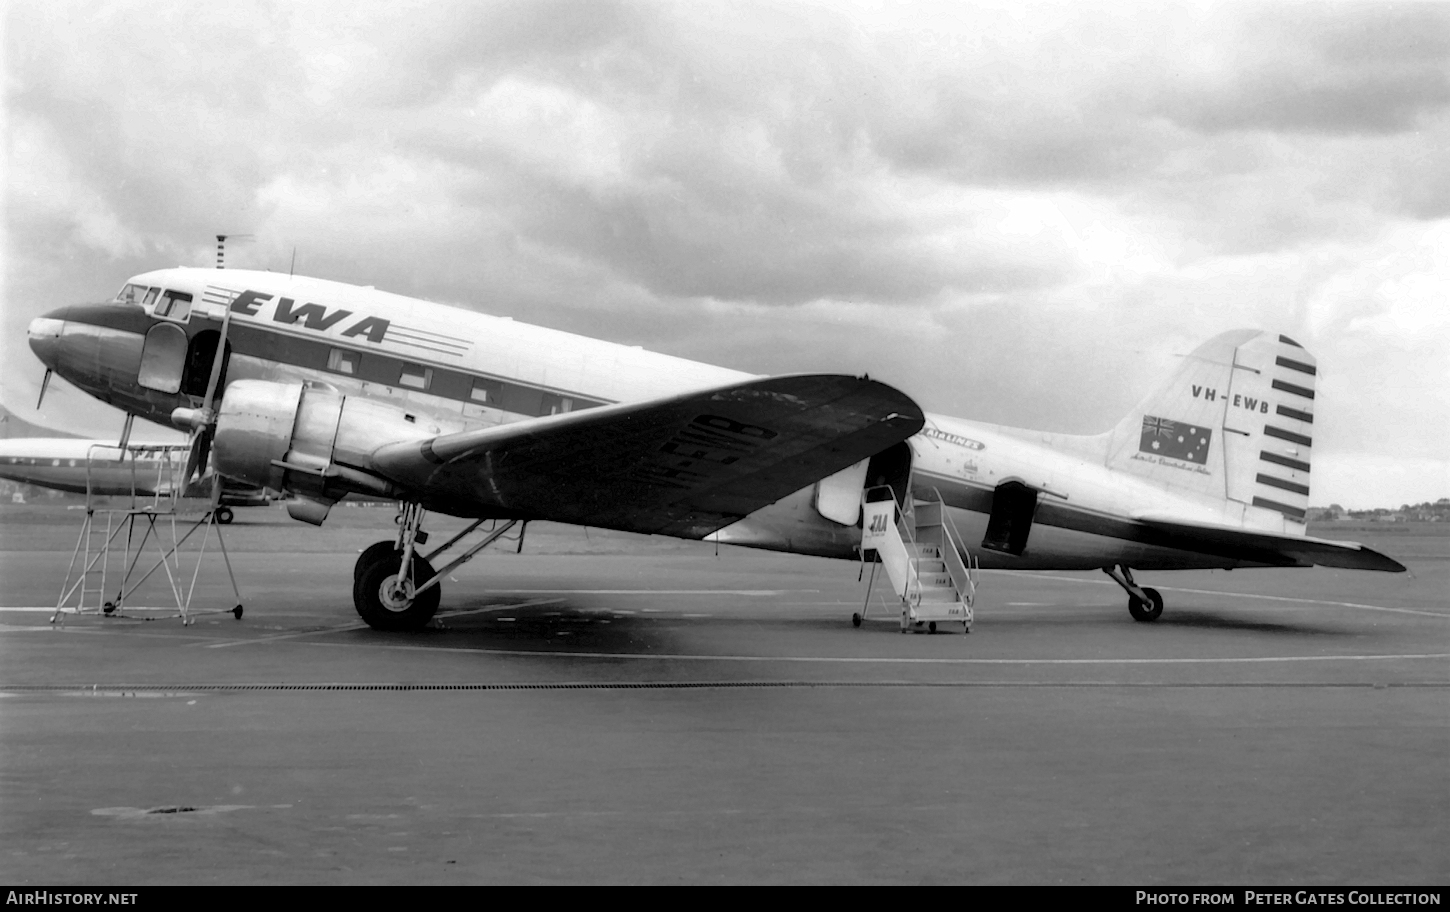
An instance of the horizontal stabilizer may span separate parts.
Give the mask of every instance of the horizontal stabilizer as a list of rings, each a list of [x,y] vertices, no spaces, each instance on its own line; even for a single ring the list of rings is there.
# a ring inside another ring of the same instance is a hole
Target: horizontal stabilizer
[[[643,402],[612,405],[416,441],[386,444],[373,453],[373,469],[403,486],[426,505],[458,515],[523,517],[697,539],[913,435],[924,425],[924,414],[908,396],[877,381],[841,375],[803,375],[765,378]]]
[[[1304,536],[1287,535],[1149,514],[1138,514],[1134,518],[1164,535],[1166,545],[1276,566],[1319,566],[1344,569],[1403,572],[1407,569],[1396,561],[1359,543],[1334,541]]]

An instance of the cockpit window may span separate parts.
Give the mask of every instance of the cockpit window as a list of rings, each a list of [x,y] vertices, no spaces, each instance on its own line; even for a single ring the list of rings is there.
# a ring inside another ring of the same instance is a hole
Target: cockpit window
[[[148,306],[154,301],[160,290],[157,288],[148,288],[145,293],[141,301],[142,306]]]
[[[160,317],[167,317],[177,320],[184,320],[188,317],[193,295],[187,293],[170,290],[166,290],[162,295],[154,310],[154,315]]]
[[[116,303],[135,304],[140,304],[144,295],[148,290],[147,286],[127,283],[117,295],[115,299]]]

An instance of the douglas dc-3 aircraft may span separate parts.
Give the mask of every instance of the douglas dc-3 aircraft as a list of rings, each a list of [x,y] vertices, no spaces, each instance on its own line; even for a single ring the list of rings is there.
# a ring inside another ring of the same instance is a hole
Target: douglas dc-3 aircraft
[[[192,496],[211,498],[210,479],[202,478],[189,485],[183,475],[191,448],[188,444],[145,443],[129,442],[124,448],[117,442],[74,438],[16,438],[0,441],[0,478],[12,480],[68,492],[104,496],[151,496],[185,492]],[[224,480],[215,512],[217,523],[228,524],[234,519],[233,507],[266,505],[271,499],[260,489]]]
[[[194,472],[211,460],[217,472],[242,483],[291,493],[290,515],[317,524],[348,493],[400,501],[397,535],[363,551],[354,572],[356,610],[375,629],[412,629],[426,624],[439,605],[439,580],[516,522],[538,519],[848,559],[860,558],[864,533],[880,532],[880,504],[889,498],[899,522],[920,511],[951,532],[951,563],[993,569],[1103,569],[1127,591],[1133,618],[1153,621],[1164,608],[1160,593],[1137,585],[1131,571],[1313,565],[1401,572],[1402,565],[1363,546],[1305,537],[1316,368],[1313,357],[1287,336],[1246,330],[1223,333],[1189,355],[1168,382],[1105,435],[1075,436],[1020,430],[923,413],[909,397],[875,380],[835,375],[762,377],[346,284],[267,272],[182,267],[138,274],[110,302],[63,307],[31,322],[28,343],[44,364],[89,394],[138,416],[192,430]],[[425,511],[504,523],[438,573],[429,562],[459,539],[423,556]]]

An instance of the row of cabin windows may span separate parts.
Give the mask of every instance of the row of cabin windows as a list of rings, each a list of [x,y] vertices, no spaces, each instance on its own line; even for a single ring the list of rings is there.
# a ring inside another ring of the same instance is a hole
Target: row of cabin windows
[[[116,302],[148,306],[155,304],[152,313],[156,316],[185,322],[188,317],[193,298],[189,293],[127,283],[117,295]],[[420,365],[405,362],[397,385],[421,391],[427,391],[432,387],[433,369]],[[497,405],[501,403],[503,386],[501,382],[482,378],[474,378],[468,398],[473,402]],[[361,353],[335,348],[330,351],[327,366],[330,371],[346,375],[357,375]],[[571,412],[574,404],[571,398],[546,393],[543,402],[543,413],[548,415]]]
[[[193,298],[191,294],[172,290],[131,284],[126,284],[117,296],[116,301],[120,303],[135,304],[145,307],[155,305],[152,311],[154,316],[184,321],[188,318]]]
[[[404,362],[397,385],[421,391],[429,391],[433,381],[433,369],[425,366]],[[501,381],[482,378],[473,378],[468,400],[478,403],[498,405],[502,402],[503,385]],[[329,354],[327,365],[329,371],[346,375],[357,375],[361,356],[359,352],[334,347]],[[574,402],[572,398],[546,393],[543,402],[544,414],[558,414],[573,411]]]

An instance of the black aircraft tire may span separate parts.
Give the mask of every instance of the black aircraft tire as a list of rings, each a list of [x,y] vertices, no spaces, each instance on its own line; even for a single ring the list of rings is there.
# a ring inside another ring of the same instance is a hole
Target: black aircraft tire
[[[388,553],[396,550],[396,542],[392,539],[377,542],[363,550],[355,563],[354,572],[354,584],[358,581],[366,569]]]
[[[223,525],[232,524],[234,517],[234,513],[229,507],[223,506],[217,509],[215,516],[216,522]]]
[[[1135,598],[1130,596],[1129,609],[1131,615],[1135,621],[1147,623],[1157,620],[1163,611],[1164,603],[1162,596],[1156,589],[1144,588],[1144,593],[1149,597],[1149,602],[1145,603]]]
[[[436,585],[402,604],[390,605],[384,600],[383,585],[397,575],[401,564],[401,554],[392,552],[385,554],[363,569],[354,586],[354,603],[359,616],[373,629],[387,631],[405,631],[421,629],[432,619],[439,606],[442,588]],[[434,577],[434,570],[423,557],[413,557],[413,579],[421,583]]]

